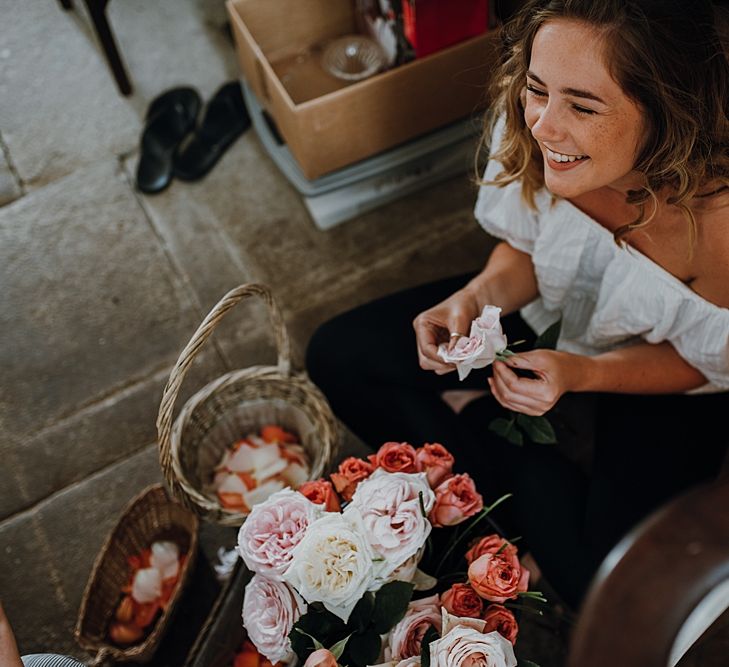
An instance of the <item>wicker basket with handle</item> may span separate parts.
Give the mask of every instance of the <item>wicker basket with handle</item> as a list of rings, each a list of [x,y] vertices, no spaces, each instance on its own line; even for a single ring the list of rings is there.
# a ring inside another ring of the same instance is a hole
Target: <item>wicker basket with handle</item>
[[[291,365],[289,338],[280,312],[269,289],[262,284],[250,283],[239,286],[227,293],[208,314],[178,358],[163,392],[157,422],[160,463],[166,480],[173,494],[184,504],[206,520],[228,526],[240,526],[247,514],[222,507],[210,485],[215,468],[229,444],[268,423],[275,423],[298,434],[309,461],[309,479],[317,479],[323,475],[333,460],[338,438],[338,427],[327,400],[303,371],[294,370]],[[186,372],[202,346],[228,311],[241,301],[252,296],[260,297],[267,305],[278,353],[277,366],[254,366],[229,372],[205,386],[188,400],[173,423],[173,409]]]
[[[94,665],[117,661],[147,662],[152,658],[168,625],[192,570],[197,556],[199,519],[196,515],[169,497],[163,486],[159,484],[146,488],[128,504],[100,551],[93,566],[80,606],[74,636],[77,643],[86,650],[96,654]],[[169,540],[177,543],[181,554],[187,554],[173,594],[164,612],[155,622],[150,633],[141,641],[126,647],[116,646],[108,637],[109,626],[121,598],[122,588],[128,583],[130,574],[129,557],[137,555],[157,540]]]

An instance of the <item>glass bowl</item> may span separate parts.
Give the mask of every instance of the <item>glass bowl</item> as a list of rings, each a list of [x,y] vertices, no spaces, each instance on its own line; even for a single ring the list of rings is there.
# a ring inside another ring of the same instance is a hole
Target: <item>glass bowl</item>
[[[322,65],[326,71],[337,78],[349,81],[358,81],[373,75],[382,69],[385,63],[385,56],[379,44],[373,39],[360,35],[349,35],[336,39],[326,46],[322,55]]]

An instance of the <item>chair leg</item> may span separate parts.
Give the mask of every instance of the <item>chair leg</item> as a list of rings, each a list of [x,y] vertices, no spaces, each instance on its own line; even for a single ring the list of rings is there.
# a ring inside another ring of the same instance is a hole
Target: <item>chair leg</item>
[[[118,87],[122,95],[127,96],[132,93],[132,87],[123,64],[105,12],[108,0],[84,0],[87,7],[108,63],[114,75]],[[71,2],[71,0],[61,0],[61,2]]]
[[[63,9],[68,10],[74,9],[73,8],[73,4],[72,0],[59,0],[60,3]]]

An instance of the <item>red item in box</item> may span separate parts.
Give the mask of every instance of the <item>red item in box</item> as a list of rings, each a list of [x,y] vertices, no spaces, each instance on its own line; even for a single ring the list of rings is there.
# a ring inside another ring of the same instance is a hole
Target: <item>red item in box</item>
[[[417,58],[422,57],[485,32],[488,27],[488,0],[403,0],[402,7],[405,36],[413,47]]]

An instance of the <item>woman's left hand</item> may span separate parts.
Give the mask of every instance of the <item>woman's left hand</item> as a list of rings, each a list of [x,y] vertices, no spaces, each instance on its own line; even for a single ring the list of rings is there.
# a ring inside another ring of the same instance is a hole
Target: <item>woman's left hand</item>
[[[489,385],[494,396],[501,405],[513,411],[533,416],[543,415],[553,407],[564,393],[572,390],[579,385],[578,378],[583,371],[583,362],[586,358],[581,356],[559,351],[539,349],[509,357],[505,362],[495,361],[493,365],[493,377],[489,379]],[[521,377],[515,373],[513,369],[530,370],[536,378]]]

